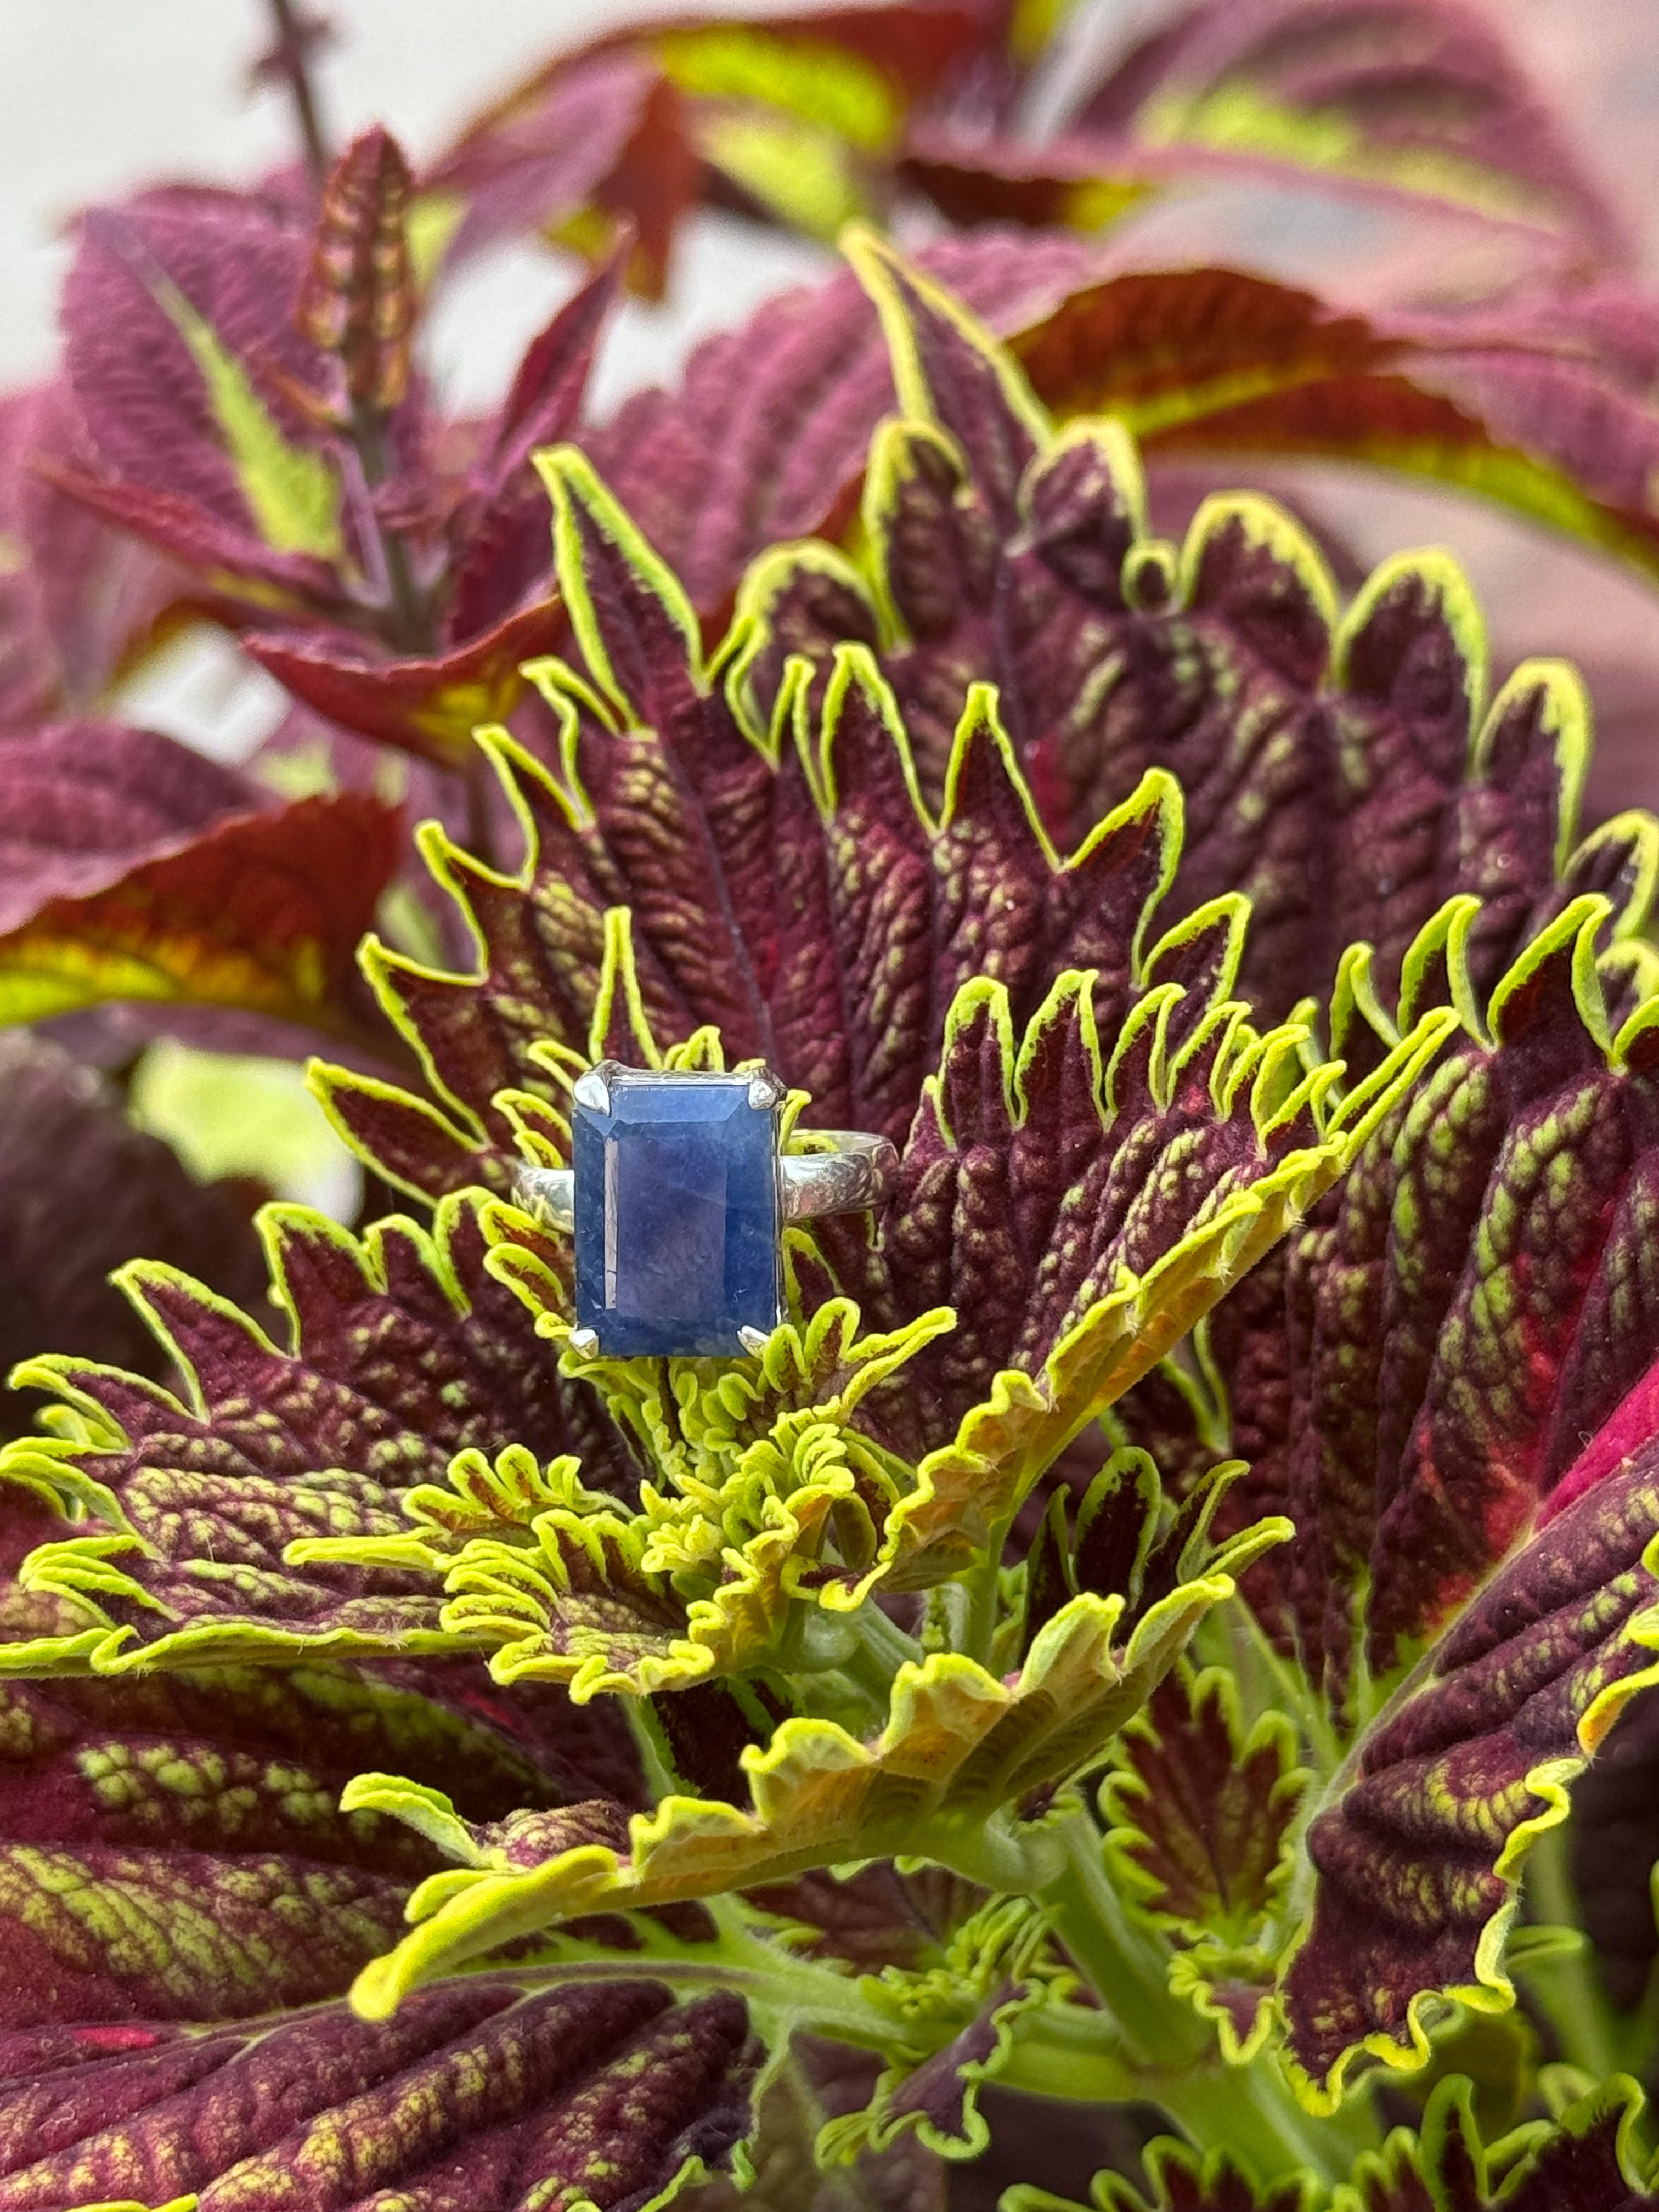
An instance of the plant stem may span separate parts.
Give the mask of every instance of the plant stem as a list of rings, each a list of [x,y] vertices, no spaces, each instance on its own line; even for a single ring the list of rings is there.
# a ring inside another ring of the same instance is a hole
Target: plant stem
[[[309,71],[307,27],[291,0],[269,0],[277,36],[268,59],[274,73],[280,74],[289,87],[301,133],[307,170],[313,187],[320,196],[332,164],[321,121],[318,100]]]
[[[434,644],[430,609],[416,583],[407,546],[401,534],[374,516],[374,524],[384,564],[389,603],[391,642],[399,652],[417,656],[430,653]],[[359,459],[373,514],[373,495],[389,473],[385,416],[360,401],[354,401],[345,432]]]
[[[1188,2065],[1202,2054],[1207,2039],[1197,2016],[1171,1996],[1168,1988],[1169,1946],[1152,1929],[1134,1925],[1106,1874],[1099,1832],[1088,1813],[1079,1810],[1065,1824],[1065,1869],[1043,1891],[1041,1901],[1050,1909],[1056,1934],[1102,2003],[1121,2027],[1125,2054],[1143,2066]]]
[[[1333,2181],[1346,2174],[1357,2149],[1375,2134],[1364,2106],[1332,2120],[1314,2120],[1304,2112],[1274,2062],[1264,2053],[1244,2067],[1225,2068],[1218,2062],[1203,2022],[1168,1989],[1169,1948],[1155,1930],[1135,1924],[1107,1875],[1098,1830],[1086,1812],[1078,1812],[1067,1825],[1065,1869],[1042,1893],[1057,1935],[1121,2033],[1117,2048],[1032,2051],[1020,2069],[1020,2085],[1068,2095],[1134,2096],[1161,2104],[1201,2150],[1221,2145],[1246,2154],[1264,2185],[1304,2172]]]

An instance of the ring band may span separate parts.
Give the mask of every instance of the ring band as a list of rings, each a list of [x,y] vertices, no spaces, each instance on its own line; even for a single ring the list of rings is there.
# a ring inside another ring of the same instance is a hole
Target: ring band
[[[890,1139],[855,1131],[813,1131],[809,1133],[821,1150],[781,1153],[777,1159],[782,1220],[792,1222],[840,1213],[874,1210],[889,1196],[899,1155]],[[521,1203],[543,1225],[571,1235],[576,1224],[574,1170],[521,1167],[515,1176],[515,1189]]]
[[[801,1149],[784,1152],[780,1137],[785,1085],[765,1068],[738,1072],[634,1070],[608,1060],[585,1073],[573,1087],[571,1167],[520,1167],[514,1176],[515,1196],[526,1212],[574,1241],[576,1325],[568,1341],[580,1355],[727,1356],[759,1350],[783,1316],[782,1230],[786,1224],[878,1207],[893,1189],[899,1156],[890,1139],[856,1131],[805,1131]]]

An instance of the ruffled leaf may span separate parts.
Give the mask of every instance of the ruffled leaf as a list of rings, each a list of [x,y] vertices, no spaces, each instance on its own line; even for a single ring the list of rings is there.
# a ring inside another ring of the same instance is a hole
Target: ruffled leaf
[[[37,1550],[24,1574],[27,1587],[68,1600],[86,1625],[76,1633],[6,1647],[3,1664],[14,1673],[83,1666],[118,1673],[167,1657],[193,1665],[217,1657],[283,1658],[303,1650],[443,1650],[457,1641],[439,1626],[440,1587],[420,1574],[290,1566],[289,1547],[319,1533],[377,1537],[401,1529],[400,1492],[440,1479],[456,1452],[502,1450],[513,1440],[551,1456],[581,1437],[599,1465],[626,1466],[611,1432],[580,1386],[562,1386],[516,1299],[489,1276],[474,1206],[457,1200],[441,1209],[432,1236],[395,1218],[357,1239],[302,1207],[269,1207],[262,1217],[278,1304],[289,1318],[292,1349],[280,1352],[246,1316],[168,1267],[136,1265],[123,1275],[131,1296],[185,1374],[189,1401],[137,1378],[57,1358],[32,1362],[20,1377],[67,1399],[76,1418],[54,1439],[20,1439],[0,1464],[5,1474],[94,1516],[94,1529]]]
[[[1410,939],[1449,895],[1489,896],[1476,965],[1490,982],[1548,906],[1571,850],[1588,738],[1588,712],[1577,679],[1557,664],[1528,663],[1486,712],[1484,628],[1465,580],[1445,556],[1428,554],[1385,563],[1341,619],[1323,559],[1291,520],[1259,499],[1231,495],[1206,501],[1179,550],[1148,535],[1139,459],[1117,422],[1077,421],[1056,436],[1019,370],[945,291],[866,240],[854,250],[888,326],[902,415],[878,434],[865,492],[865,533],[874,571],[866,581],[810,548],[761,562],[739,599],[743,707],[757,730],[774,719],[784,654],[797,651],[826,664],[836,639],[876,641],[911,735],[925,793],[945,787],[955,725],[976,680],[994,679],[1012,740],[1049,821],[1076,836],[1155,765],[1175,772],[1191,803],[1174,911],[1224,895],[1248,895],[1255,919],[1241,981],[1258,1006],[1274,1013],[1328,989],[1348,944],[1371,942],[1380,982],[1391,986]]]
[[[524,1858],[458,1822],[446,1801],[391,1777],[361,1777],[343,1802],[401,1814],[471,1865],[435,1879],[410,1903],[415,1930],[358,1981],[355,2000],[368,2015],[384,2016],[415,1984],[518,1936],[593,1911],[638,1909],[782,1880],[811,1868],[901,1853],[933,1857],[995,1887],[1030,1887],[1047,1846],[1042,1826],[1018,1820],[1021,1803],[1088,1764],[1150,1692],[1205,1613],[1231,1593],[1231,1578],[1218,1569],[1182,1583],[1141,1613],[1126,1642],[1119,1642],[1125,1599],[1079,1595],[1043,1627],[1018,1674],[1005,1680],[957,1652],[898,1668],[885,1729],[864,1742],[837,1723],[795,1717],[782,1723],[764,1750],[751,1747],[742,1754],[753,1808],[672,1796],[630,1823],[626,1848],[598,1842],[559,1852],[523,1872]]]
[[[1533,1839],[1565,1818],[1570,1786],[1634,1692],[1655,1678],[1659,1633],[1654,1539],[1659,1532],[1659,1481],[1650,1446],[1565,1508],[1511,1556],[1430,1652],[1419,1683],[1358,1738],[1341,1794],[1316,1815],[1307,1834],[1311,1917],[1281,1982],[1286,2039],[1316,2109],[1328,2110],[1353,2068],[1368,2054],[1395,2068],[1414,2069],[1427,2057],[1429,2026],[1451,1996],[1476,2011],[1501,2011],[1514,2001],[1503,1951],[1516,1909],[1517,1875]]]
[[[1297,1544],[1255,1592],[1280,1636],[1294,1630],[1307,1663],[1340,1712],[1364,1709],[1366,1672],[1385,1676],[1413,1640],[1443,1623],[1524,1531],[1651,1364],[1653,1297],[1647,1279],[1655,1115],[1649,1000],[1611,1037],[1595,954],[1608,926],[1606,903],[1590,896],[1565,908],[1484,998],[1470,976],[1469,909],[1449,908],[1406,959],[1409,1004],[1449,1000],[1461,1018],[1413,1099],[1380,1121],[1343,1183],[1287,1247],[1281,1284],[1217,1323],[1212,1347],[1230,1396],[1235,1445],[1254,1461],[1237,1510],[1285,1510],[1299,1522]],[[1343,999],[1339,1048],[1362,1056],[1393,1029],[1358,967]],[[1610,1464],[1649,1433],[1637,1401]]]
[[[1247,1733],[1242,1723],[1234,1678],[1218,1668],[1199,1675],[1178,1668],[1160,1684],[1144,1711],[1120,1737],[1103,1805],[1109,1820],[1108,1857],[1119,1882],[1139,1898],[1146,1913],[1190,1945],[1206,1938],[1224,1946],[1243,1947],[1258,1936],[1291,1870],[1287,1846],[1310,1776],[1298,1764],[1296,1733],[1282,1714],[1267,1713]]]

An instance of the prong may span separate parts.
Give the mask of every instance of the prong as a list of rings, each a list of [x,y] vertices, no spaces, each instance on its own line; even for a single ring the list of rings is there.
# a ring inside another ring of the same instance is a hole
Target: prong
[[[590,1358],[599,1354],[599,1344],[597,1333],[589,1328],[572,1330],[567,1340],[568,1348],[584,1358]]]
[[[749,1325],[739,1326],[738,1334],[740,1343],[750,1355],[757,1357],[763,1353],[769,1340],[767,1334]]]
[[[751,1107],[760,1111],[769,1111],[777,1106],[786,1095],[785,1087],[769,1070],[760,1068],[751,1072],[749,1078],[748,1099]]]
[[[606,1060],[586,1071],[575,1081],[573,1091],[574,1098],[582,1105],[601,1113],[610,1113],[611,1100],[611,1081],[618,1064]]]

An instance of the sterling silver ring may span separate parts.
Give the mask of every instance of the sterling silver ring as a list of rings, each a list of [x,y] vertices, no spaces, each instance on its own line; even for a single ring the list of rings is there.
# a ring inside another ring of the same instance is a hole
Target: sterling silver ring
[[[583,1073],[573,1088],[572,1165],[567,1169],[520,1168],[514,1182],[518,1200],[534,1218],[574,1239],[576,1326],[568,1342],[584,1356],[732,1356],[758,1352],[783,1315],[782,1226],[791,1222],[878,1207],[892,1189],[898,1154],[889,1139],[852,1131],[804,1132],[809,1149],[784,1151],[780,1137],[785,1085],[766,1068],[725,1073],[637,1070],[608,1060]]]

